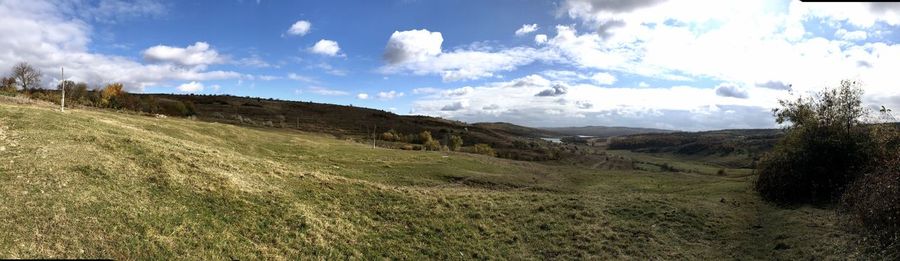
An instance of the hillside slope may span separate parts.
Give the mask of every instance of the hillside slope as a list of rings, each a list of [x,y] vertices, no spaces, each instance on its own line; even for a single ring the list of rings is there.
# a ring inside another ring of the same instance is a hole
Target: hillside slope
[[[376,149],[324,135],[284,129],[262,129],[170,118],[165,119],[105,111],[72,110],[62,113],[45,106],[0,104],[0,221],[0,257],[100,257],[120,259],[299,259],[316,256],[322,258],[480,259],[484,258],[537,259],[559,258],[574,259],[772,259],[824,258],[830,256],[859,257],[860,253],[850,246],[855,237],[843,231],[830,210],[810,208],[780,209],[763,203],[749,190],[749,177],[723,177],[678,173],[601,171],[514,161],[464,154]]]

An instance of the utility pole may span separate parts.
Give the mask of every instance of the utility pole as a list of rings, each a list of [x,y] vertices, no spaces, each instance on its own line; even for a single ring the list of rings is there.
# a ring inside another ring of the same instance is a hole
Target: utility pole
[[[64,112],[65,102],[65,91],[66,83],[64,75],[64,69],[65,68],[61,67],[61,112]]]

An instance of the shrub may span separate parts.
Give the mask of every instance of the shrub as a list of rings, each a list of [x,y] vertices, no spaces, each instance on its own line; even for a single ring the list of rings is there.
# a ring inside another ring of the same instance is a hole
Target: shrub
[[[441,145],[438,141],[434,140],[429,140],[423,144],[424,146],[427,150],[438,151],[441,149]]]
[[[125,94],[123,84],[119,83],[112,83],[106,85],[100,92],[100,103],[101,107],[104,107],[118,109],[122,107],[122,99]]]
[[[382,140],[387,141],[392,141],[396,140],[396,136],[393,133],[389,132],[384,132],[382,135]]]
[[[452,135],[450,138],[448,146],[450,150],[454,151],[458,151],[461,147],[463,145],[463,141],[462,138],[456,135]]]
[[[872,134],[878,145],[876,154],[878,158],[874,170],[864,175],[860,179],[853,183],[844,195],[842,201],[844,209],[852,218],[886,246],[900,244],[900,202],[900,162],[900,150],[896,150],[900,145],[900,131],[896,126],[886,125],[878,125],[873,127]]]
[[[871,234],[885,245],[900,244],[900,202],[900,166],[900,157],[889,162],[886,162],[874,172],[864,176],[854,183],[847,192],[842,200],[845,210],[850,215]]]
[[[478,154],[486,155],[494,157],[497,155],[493,148],[490,145],[482,143],[478,143],[480,144],[475,144],[473,147],[475,153]]]
[[[759,175],[755,188],[764,199],[780,203],[826,203],[835,202],[846,189],[850,183],[873,166],[874,152],[878,145],[873,143],[870,129],[861,121],[869,114],[861,104],[862,90],[856,82],[842,81],[840,87],[835,89],[827,89],[808,98],[801,97],[795,100],[780,100],[781,108],[773,111],[779,124],[788,123],[785,137],[776,144],[774,150],[764,156],[759,164]]]
[[[433,139],[430,132],[428,131],[422,131],[419,135],[419,142],[424,145],[425,144],[433,140]]]

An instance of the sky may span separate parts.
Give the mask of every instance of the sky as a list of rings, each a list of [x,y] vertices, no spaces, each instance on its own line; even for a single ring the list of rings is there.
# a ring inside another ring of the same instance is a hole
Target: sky
[[[839,85],[841,79],[859,80],[865,91],[865,105],[900,109],[900,90],[897,71],[900,67],[900,48],[895,31],[900,25],[900,3],[803,3],[798,1],[692,0],[495,0],[276,1],[272,0],[169,1],[155,0],[0,0],[0,72],[7,71],[17,62],[27,62],[44,71],[44,86],[55,86],[60,79],[59,67],[65,67],[67,80],[83,81],[95,86],[118,81],[135,93],[226,94],[371,107],[406,115],[427,115],[471,122],[506,122],[535,127],[553,127],[598,125],[693,130],[776,127],[771,111],[779,100]]]

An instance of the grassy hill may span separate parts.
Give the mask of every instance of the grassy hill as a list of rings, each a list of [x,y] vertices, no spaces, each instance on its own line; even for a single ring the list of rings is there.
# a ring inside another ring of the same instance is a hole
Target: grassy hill
[[[524,159],[547,160],[544,149],[535,149],[515,145],[524,142],[529,142],[536,138],[557,135],[548,131],[505,123],[468,124],[463,122],[425,116],[404,116],[381,110],[359,107],[308,102],[289,101],[221,95],[214,96],[202,95],[138,94],[130,94],[144,99],[152,97],[162,104],[172,100],[191,104],[199,120],[264,127],[279,127],[312,132],[325,133],[368,140],[374,129],[378,135],[391,129],[403,135],[416,135],[423,131],[429,131],[435,139],[444,140],[450,135],[461,136],[466,146],[482,143],[491,145],[501,157]]]
[[[377,149],[358,143],[339,140],[330,135],[275,128],[262,128],[170,118],[159,118],[97,110],[69,110],[65,113],[39,105],[18,105],[0,101],[0,232],[0,257],[102,257],[120,259],[301,259],[315,256],[324,258],[481,259],[586,259],[822,259],[828,257],[871,258],[852,244],[859,239],[842,226],[832,210],[805,207],[783,209],[762,202],[750,188],[751,177],[745,171],[728,169],[729,176],[674,172],[607,170],[516,161],[467,154]],[[686,168],[698,162],[680,161]]]

